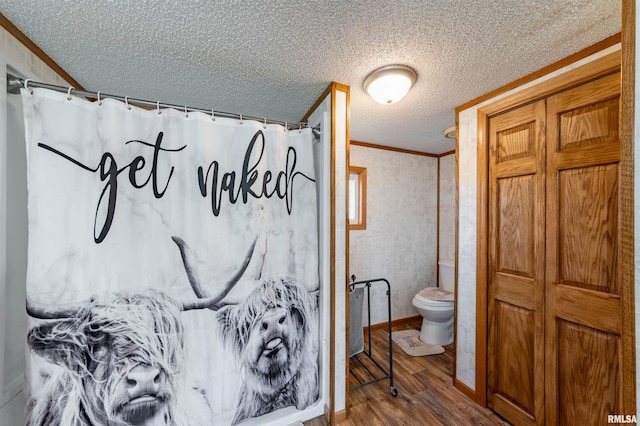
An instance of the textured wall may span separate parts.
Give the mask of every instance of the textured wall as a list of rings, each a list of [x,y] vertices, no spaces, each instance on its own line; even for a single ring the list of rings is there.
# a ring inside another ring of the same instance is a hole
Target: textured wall
[[[451,154],[439,158],[439,176],[440,180],[439,195],[439,215],[440,219],[439,228],[439,249],[438,256],[439,260],[444,260],[453,261],[455,258],[455,231],[456,209],[455,159],[455,155]]]
[[[391,283],[392,319],[396,319],[418,315],[411,302],[415,294],[425,287],[435,285],[437,240],[437,158],[416,155],[352,145],[350,149],[350,165],[367,168],[367,230],[350,230],[349,274],[355,274],[358,280],[378,278],[386,278]],[[386,296],[383,291],[372,292],[372,325],[387,321]]]
[[[460,112],[458,116],[458,152],[459,164],[458,171],[459,195],[458,269],[457,320],[456,369],[457,379],[475,390],[476,297],[476,257],[477,171],[477,110],[483,106],[564,73],[579,66],[592,61],[607,54],[620,49],[619,44],[591,56],[482,103]]]
[[[477,180],[476,147],[477,141],[475,134],[477,109],[472,109],[460,113],[458,118],[459,122],[458,154],[459,162],[458,168],[459,196],[458,264],[457,305],[456,364],[456,377],[471,388],[475,390],[475,364],[476,284],[476,214]]]

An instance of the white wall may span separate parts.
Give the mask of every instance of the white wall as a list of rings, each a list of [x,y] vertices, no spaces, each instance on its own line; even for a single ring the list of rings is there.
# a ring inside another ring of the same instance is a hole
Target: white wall
[[[0,202],[0,425],[16,425],[24,423],[24,394],[22,390],[24,383],[24,340],[26,333],[26,316],[24,306],[26,259],[26,168],[23,136],[21,102],[19,96],[6,94],[6,70],[17,73],[25,77],[56,84],[67,85],[67,83],[4,29],[0,27],[0,119]]]
[[[335,120],[332,124],[335,134],[334,156],[335,178],[334,184],[335,188],[335,253],[334,273],[335,285],[335,304],[336,308],[334,321],[335,343],[334,361],[335,371],[335,411],[339,412],[346,409],[346,285],[347,269],[346,246],[347,225],[346,220],[347,215],[346,211],[347,161],[347,153],[349,104],[347,93],[343,91],[336,91],[335,101]]]
[[[319,375],[320,395],[323,406],[319,415],[324,414],[324,406],[329,404],[330,396],[330,360],[332,355],[328,349],[331,330],[330,307],[330,277],[331,269],[330,260],[331,250],[330,243],[331,207],[330,199],[331,193],[330,187],[331,135],[331,96],[327,96],[325,99],[311,115],[308,121],[312,127],[321,127],[320,141],[314,144],[314,151],[316,171],[316,183],[318,194],[318,220],[319,242],[319,275],[321,292],[319,301],[320,317],[326,319],[320,323],[320,361]]]
[[[322,387],[321,392],[328,404],[330,381],[328,366],[329,359],[333,356],[334,364],[333,388],[334,398],[334,412],[340,412],[346,409],[346,314],[345,309],[346,283],[346,154],[348,103],[347,92],[336,90],[334,99],[329,94],[310,116],[308,122],[313,128],[322,122],[321,141],[315,147],[314,152],[317,169],[317,182],[319,194],[320,272],[321,286],[328,286],[332,277],[330,260],[331,252],[331,215],[335,220],[335,259],[333,277],[335,286],[333,290],[335,305],[335,316],[332,324],[329,314],[330,293],[321,291],[321,309],[327,319],[321,326],[322,339],[321,356],[323,360],[320,371]],[[331,175],[330,170],[332,154],[331,140],[332,131],[335,136],[334,155],[334,188],[335,210],[331,213]],[[332,330],[334,334],[334,352],[329,352],[330,344],[328,335]],[[334,115],[335,122],[331,121],[332,102],[335,102]]]
[[[456,208],[455,158],[455,154],[439,157],[439,203],[438,207],[439,211],[439,237],[438,260],[454,261],[455,257],[455,230]]]
[[[561,74],[612,52],[621,49],[619,44],[598,53],[510,91],[460,112],[458,116],[459,131],[458,146],[458,156],[459,160],[458,173],[459,195],[458,270],[457,318],[456,371],[456,378],[475,391],[475,354],[476,332],[475,326],[476,314],[476,250],[477,162],[477,110],[486,105]],[[636,285],[636,296],[638,293],[638,285]],[[639,187],[636,185],[636,195]],[[638,268],[638,260],[635,267]]]
[[[366,230],[350,230],[349,274],[356,275],[357,280],[384,278],[390,282],[391,288],[392,320],[418,315],[411,302],[415,294],[427,286],[436,286],[437,234],[437,196],[438,158],[367,147],[350,145],[350,165],[367,168]],[[372,287],[371,302],[372,324],[387,322],[387,299],[384,286]]]

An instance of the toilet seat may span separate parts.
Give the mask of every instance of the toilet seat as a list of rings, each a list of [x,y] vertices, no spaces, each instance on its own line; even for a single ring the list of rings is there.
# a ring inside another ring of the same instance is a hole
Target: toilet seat
[[[454,312],[454,301],[448,301],[444,302],[440,301],[434,301],[427,299],[423,299],[416,296],[412,299],[412,304],[416,309],[424,311],[440,312],[449,311]]]
[[[423,306],[439,306],[441,307],[453,305],[454,301],[454,294],[446,290],[436,287],[429,287],[422,290],[414,296],[414,304],[417,303]]]

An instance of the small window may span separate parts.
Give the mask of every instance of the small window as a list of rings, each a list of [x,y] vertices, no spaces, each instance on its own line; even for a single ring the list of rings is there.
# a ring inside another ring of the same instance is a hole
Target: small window
[[[350,230],[361,230],[366,229],[366,168],[352,166],[349,168],[350,172],[349,177],[348,195],[349,203],[348,217]]]

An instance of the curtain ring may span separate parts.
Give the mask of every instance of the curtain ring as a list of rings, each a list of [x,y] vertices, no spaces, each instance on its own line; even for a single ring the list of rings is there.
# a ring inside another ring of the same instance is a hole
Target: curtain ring
[[[299,133],[301,133],[302,129],[302,124],[300,121],[299,126]]]
[[[28,82],[33,80],[29,79],[26,79],[24,82],[24,88],[29,91],[30,94],[33,94],[33,90],[28,88]]]
[[[67,94],[67,100],[71,101],[72,100],[71,96],[71,92],[73,89],[73,87],[69,87]]]
[[[160,116],[161,112],[160,107],[160,103],[161,102],[157,101],[157,112]]]
[[[131,110],[131,107],[128,102],[128,96],[125,96],[125,104],[128,110]]]
[[[286,133],[288,130],[288,124],[285,120],[284,128],[283,128]]]
[[[265,130],[267,127],[267,120],[268,119],[264,118],[264,122],[263,127]]]
[[[101,96],[99,95],[101,95],[101,91],[98,91],[97,94],[98,105],[101,106],[102,104]]]
[[[188,115],[188,110],[186,104],[184,108],[185,114],[185,118],[188,118],[189,114]]]
[[[215,114],[213,109],[212,108],[211,115],[212,121],[216,122],[214,121],[216,120],[215,118]]]
[[[239,117],[240,123],[242,126],[243,122],[243,118],[242,114],[239,114],[240,119]]]

